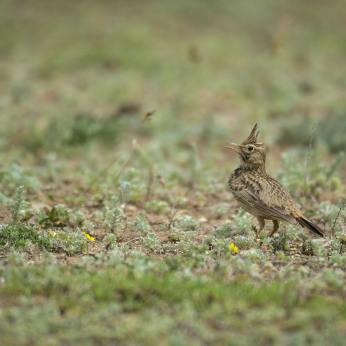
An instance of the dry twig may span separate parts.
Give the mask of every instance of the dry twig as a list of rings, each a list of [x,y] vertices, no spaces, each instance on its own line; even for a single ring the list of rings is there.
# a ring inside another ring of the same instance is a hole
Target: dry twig
[[[306,200],[305,196],[306,190],[306,185],[308,174],[309,166],[310,162],[310,158],[312,146],[312,144],[314,136],[314,132],[316,124],[317,123],[314,123],[311,131],[310,142],[309,146],[309,150],[307,159],[307,163],[306,168],[305,177],[303,191],[303,201],[302,206],[303,208]]]
[[[334,221],[331,231],[331,240],[333,237],[334,229],[336,225],[336,223],[342,210],[345,208],[346,204],[346,198],[345,198],[342,204]]]

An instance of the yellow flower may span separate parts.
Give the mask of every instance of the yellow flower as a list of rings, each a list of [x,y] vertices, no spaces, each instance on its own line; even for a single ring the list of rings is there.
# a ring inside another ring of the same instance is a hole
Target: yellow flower
[[[233,244],[235,243],[231,243],[229,246],[230,251],[232,251],[234,253],[238,253],[239,251],[238,247]]]
[[[84,232],[83,231],[83,235],[88,239],[92,241],[95,241],[95,238]]]

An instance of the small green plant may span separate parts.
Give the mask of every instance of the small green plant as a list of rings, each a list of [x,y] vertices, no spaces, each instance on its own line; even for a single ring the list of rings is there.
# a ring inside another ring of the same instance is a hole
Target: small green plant
[[[214,233],[215,237],[218,238],[224,239],[225,238],[230,238],[231,236],[232,231],[232,227],[230,223],[226,223],[217,228]]]
[[[42,245],[46,245],[44,240],[40,236],[36,228],[37,227],[24,225],[20,224],[10,223],[1,226],[0,231],[0,248],[6,249],[7,248],[19,248],[29,246],[35,244]]]
[[[333,252],[330,258],[330,263],[341,267],[345,267],[346,265],[346,255],[340,255],[339,253]]]
[[[184,240],[180,240],[177,244],[178,245],[176,245],[179,250],[183,252],[187,252],[191,250],[192,249],[194,245],[189,241]]]
[[[234,237],[234,244],[240,249],[249,248],[254,246],[254,238],[250,236],[244,236],[240,235]]]
[[[61,227],[65,227],[69,225],[72,226],[79,226],[84,222],[85,218],[83,214],[77,211],[79,209],[74,209],[71,213],[65,204],[61,204],[54,206],[51,210],[46,213],[42,209],[37,216],[39,224],[46,228]]]
[[[314,255],[320,257],[324,257],[327,255],[327,251],[326,250],[320,242],[320,241],[316,239],[313,239],[308,242],[310,242],[309,246],[310,246],[312,250]]]
[[[169,230],[170,232],[169,238],[175,242],[182,240],[189,241],[197,235],[197,231],[200,225],[198,221],[194,220],[191,216],[186,215],[184,216],[180,216],[174,215],[171,220],[167,221],[163,228],[165,230]]]
[[[107,210],[105,216],[105,218],[103,222],[103,228],[111,232],[117,231],[120,227],[123,219],[124,219],[124,214],[122,209],[118,206],[115,207]]]
[[[223,256],[225,254],[231,254],[236,253],[239,251],[238,246],[237,246],[233,243],[230,244],[229,239],[224,239],[218,238],[220,239],[216,239],[215,244],[215,250],[216,254],[219,258]],[[233,244],[232,245],[232,246],[229,245]]]
[[[80,232],[72,233],[70,229],[65,229],[64,231],[56,232],[51,231],[39,233],[38,232],[35,226],[30,226],[21,224],[23,209],[27,207],[27,202],[25,201],[24,194],[25,191],[23,185],[17,189],[15,201],[11,206],[11,214],[12,218],[10,223],[1,227],[1,231],[0,246],[3,248],[15,248],[28,247],[34,245],[46,247],[47,249],[62,248],[69,253],[82,252],[85,247],[85,242]],[[67,223],[71,219],[71,214],[69,213],[65,205],[59,205],[55,207],[46,215],[41,214],[40,224],[44,225],[46,228],[55,227],[60,223]],[[72,214],[76,218],[76,223],[80,222],[81,218],[77,213]]]
[[[330,203],[329,201],[323,201],[320,205],[320,207],[326,217],[329,222],[333,222],[336,218],[339,212],[340,207],[338,205]]]
[[[106,243],[106,247],[108,250],[112,250],[116,248],[116,245],[117,235],[113,233],[108,233],[103,239],[102,241],[105,245]]]
[[[93,231],[95,228],[95,223],[91,221],[87,221],[86,223],[85,221],[81,230],[88,233],[93,232]]]
[[[167,202],[163,201],[153,200],[154,201],[150,201],[145,204],[145,208],[148,212],[157,213],[168,213],[170,210],[169,204]]]
[[[176,218],[176,222],[177,226],[180,230],[187,231],[197,230],[199,226],[200,225],[198,221],[194,220],[191,216],[187,215],[179,217]]]
[[[114,167],[118,169],[114,173],[118,178],[121,177],[121,181],[119,183],[119,192],[116,198],[117,198],[116,203],[120,203],[121,200],[123,202],[121,203],[137,202],[146,195],[147,191],[145,184],[143,184],[143,173],[140,169],[133,167],[128,168],[122,175],[122,168]],[[108,179],[113,182],[114,178],[113,175],[110,175]],[[116,206],[113,202],[113,205],[105,205],[111,208]],[[112,170],[108,173],[112,174]]]
[[[26,201],[24,196],[25,190],[24,186],[21,186],[16,189],[15,199],[13,203],[10,207],[11,215],[11,223],[13,224],[17,224],[30,218],[33,214],[33,213],[32,209],[28,209],[28,204]]]
[[[176,207],[181,207],[185,205],[186,205],[187,201],[188,201],[186,197],[180,196],[176,196],[178,197],[171,197],[170,200],[171,204]]]
[[[345,234],[341,232],[337,232],[334,237],[331,244],[331,248],[336,251],[340,254],[346,252],[346,234]]]
[[[175,233],[170,234],[169,238],[173,241],[185,240],[186,241],[192,241],[195,236],[196,238],[197,232],[198,231],[178,231]]]
[[[60,249],[70,254],[77,253],[81,253],[86,250],[88,245],[88,241],[84,234],[78,228],[74,233],[70,227],[66,227],[62,229],[57,231],[49,230],[40,234],[40,241],[42,241],[45,247],[52,250],[58,250]],[[89,235],[89,239],[91,238]]]
[[[45,228],[60,227],[64,227],[67,225],[70,215],[67,206],[63,204],[58,204],[60,205],[55,206],[49,211],[46,214],[43,209],[38,215],[38,220],[39,224],[43,226]]]
[[[273,238],[271,240],[271,244],[273,248],[274,252],[281,251],[288,251],[290,250],[289,237],[287,232],[285,231],[283,231],[279,234],[275,234]]]
[[[85,215],[78,211],[78,207],[71,212],[69,220],[69,225],[72,226],[78,226],[82,225],[85,219]]]
[[[310,243],[311,238],[307,235],[303,234],[300,234],[299,237],[302,241],[302,245],[300,250],[302,254],[307,255],[313,255],[313,250],[311,246],[311,241]]]
[[[143,241],[143,246],[148,249],[152,250],[156,250],[160,248],[161,247],[161,243],[156,233],[153,233],[149,232]]]
[[[242,234],[246,232],[247,230],[251,229],[251,220],[252,218],[250,214],[245,212],[244,210],[241,210],[239,214],[236,217],[234,216],[236,223],[233,227],[235,232]]]
[[[145,217],[146,214],[145,211],[140,211],[138,214],[134,223],[135,229],[135,231],[141,234],[147,234],[150,229],[150,227]]]

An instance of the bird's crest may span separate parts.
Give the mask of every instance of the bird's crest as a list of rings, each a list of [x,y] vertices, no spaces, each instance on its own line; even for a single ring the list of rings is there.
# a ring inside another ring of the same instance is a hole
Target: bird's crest
[[[251,144],[256,144],[259,137],[260,132],[258,130],[256,134],[257,127],[257,123],[252,130],[250,134],[246,140],[242,142],[242,145]]]

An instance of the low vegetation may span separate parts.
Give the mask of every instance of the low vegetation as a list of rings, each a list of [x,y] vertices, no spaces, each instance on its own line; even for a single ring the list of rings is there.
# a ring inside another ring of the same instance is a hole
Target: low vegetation
[[[283,4],[267,0],[263,3],[247,0],[240,3],[217,0],[211,4],[196,1],[98,2],[70,2],[65,0],[47,4],[35,0],[31,2],[0,2],[0,23],[3,33],[0,42],[1,79],[0,182],[0,345],[17,345],[299,345],[344,344],[346,319],[345,135],[345,29],[340,0],[333,6],[322,1]],[[296,226],[281,224],[279,233],[270,239],[271,224],[256,238],[257,221],[240,209],[228,190],[228,177],[238,163],[236,156],[223,149],[224,142],[242,140],[256,122],[269,149],[267,171],[285,185],[307,216],[326,231],[324,240]]]

